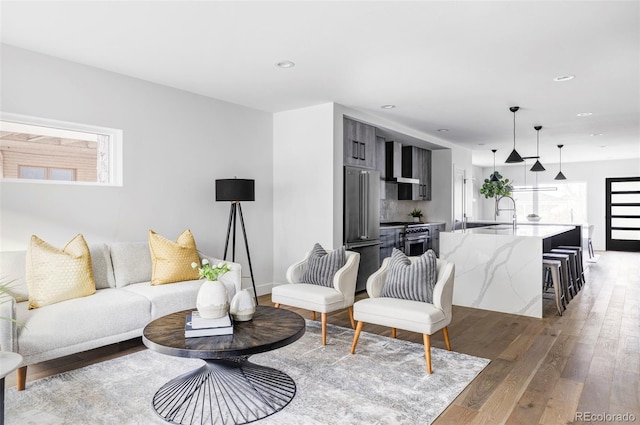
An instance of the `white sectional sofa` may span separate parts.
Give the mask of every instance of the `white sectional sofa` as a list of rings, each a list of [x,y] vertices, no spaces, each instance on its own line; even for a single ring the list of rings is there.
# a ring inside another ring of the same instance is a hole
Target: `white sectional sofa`
[[[123,242],[109,244],[89,244],[97,292],[85,297],[72,299],[30,310],[27,307],[28,294],[25,279],[25,263],[26,251],[0,252],[0,277],[13,281],[11,287],[17,296],[15,300],[7,297],[0,306],[0,317],[17,320],[21,325],[9,320],[0,320],[0,350],[18,352],[24,359],[18,374],[18,390],[25,389],[26,366],[141,336],[144,326],[152,320],[172,312],[194,308],[201,281],[197,280],[150,286],[152,267],[148,242]],[[241,289],[241,268],[239,264],[228,262],[233,269],[220,279],[228,286],[235,287],[235,293]],[[207,258],[214,264],[221,260],[200,254],[200,258]]]

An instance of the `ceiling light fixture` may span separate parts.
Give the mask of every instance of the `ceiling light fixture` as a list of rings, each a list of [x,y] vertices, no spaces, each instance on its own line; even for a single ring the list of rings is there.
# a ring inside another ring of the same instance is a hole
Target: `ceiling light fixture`
[[[561,150],[563,146],[562,144],[556,146],[559,148],[560,155],[559,168],[559,172],[554,179],[557,180],[566,180],[566,178],[564,174],[562,173],[561,168]]]
[[[449,130],[450,129],[442,128],[437,130],[439,132],[448,132]]]
[[[530,171],[534,172],[538,172],[545,171],[545,170],[544,166],[540,163],[539,158],[539,132],[542,127],[541,125],[533,126],[537,133],[537,150],[536,154],[537,156],[536,161],[532,167],[531,167]]]
[[[277,67],[287,69],[285,68],[290,68],[295,67],[295,63],[294,62],[289,60],[285,60],[277,63],[276,64]]]
[[[519,106],[514,106],[509,108],[513,115],[513,150],[506,160],[505,163],[519,163],[524,161],[523,159],[517,151],[515,147],[516,143],[516,122],[515,117],[516,113],[519,109]]]
[[[386,105],[382,105],[381,108],[384,109],[393,109],[397,106],[392,104],[388,104]]]
[[[495,155],[497,151],[496,149],[492,149],[491,151],[493,152],[493,172],[490,177],[490,181],[493,182],[498,182],[499,180],[496,174],[495,163]]]
[[[600,133],[592,133],[591,136],[594,137],[602,136],[604,134]]]
[[[575,78],[575,75],[563,75],[553,78],[554,83],[555,82],[563,82],[571,80]]]
[[[578,113],[577,116],[580,117],[590,116],[593,114],[590,112],[581,112],[583,113]]]

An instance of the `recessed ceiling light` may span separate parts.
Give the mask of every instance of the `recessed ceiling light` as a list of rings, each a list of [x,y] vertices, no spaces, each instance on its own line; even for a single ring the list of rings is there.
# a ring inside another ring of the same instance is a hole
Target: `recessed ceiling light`
[[[286,61],[283,61],[276,63],[276,66],[280,68],[291,68],[295,66],[295,64],[294,62],[289,60],[284,60]]]
[[[564,75],[556,77],[552,80],[555,82],[562,82],[571,80],[575,78],[575,75]]]
[[[601,133],[592,133],[591,136],[595,137],[604,135]]]
[[[583,117],[592,115],[592,113],[590,112],[585,112],[581,113],[578,113],[577,116],[579,117]]]
[[[600,148],[607,148],[607,145],[601,145]]]
[[[479,143],[478,146],[483,146],[486,144],[482,143]]]
[[[448,132],[449,130],[450,129],[442,128],[437,130],[439,132]]]
[[[386,105],[382,105],[381,108],[384,109],[393,109],[397,106],[396,105],[388,104]]]

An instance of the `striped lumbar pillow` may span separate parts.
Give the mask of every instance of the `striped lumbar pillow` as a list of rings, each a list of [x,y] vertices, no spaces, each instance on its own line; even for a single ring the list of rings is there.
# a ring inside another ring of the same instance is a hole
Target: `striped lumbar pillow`
[[[301,278],[301,282],[320,285],[329,287],[333,287],[333,278],[336,272],[345,265],[346,257],[344,245],[341,247],[328,253],[320,244],[316,243],[309,255],[306,268]]]
[[[436,271],[437,259],[433,250],[429,250],[412,263],[406,255],[401,250],[393,249],[388,272],[382,292],[382,296],[387,297],[398,298],[432,303],[433,297],[433,291],[436,281]]]

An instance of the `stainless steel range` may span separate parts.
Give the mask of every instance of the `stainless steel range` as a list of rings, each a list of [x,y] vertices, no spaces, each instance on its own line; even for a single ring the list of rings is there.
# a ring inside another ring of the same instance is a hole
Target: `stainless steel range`
[[[429,224],[408,222],[392,222],[390,223],[381,223],[380,232],[380,239],[381,243],[380,250],[380,261],[391,255],[393,248],[401,250],[408,256],[418,256],[422,254],[432,247],[431,227]]]
[[[431,243],[430,226],[426,224],[411,223],[406,226],[404,234],[404,251],[407,256],[417,256],[421,255],[431,248]]]

